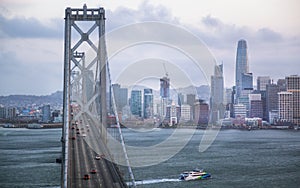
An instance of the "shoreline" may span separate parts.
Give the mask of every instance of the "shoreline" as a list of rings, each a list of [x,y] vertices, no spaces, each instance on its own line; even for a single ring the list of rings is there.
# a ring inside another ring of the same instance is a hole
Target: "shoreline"
[[[23,128],[32,129],[46,129],[61,128],[63,127],[62,123],[54,123],[52,124],[35,124],[35,126],[28,126],[31,124],[1,124],[0,127],[4,128],[13,129]]]
[[[151,129],[155,128],[168,129],[189,129],[208,130],[248,130],[246,131],[263,130],[300,130],[300,126],[274,126],[254,127],[231,127],[233,126],[227,127],[220,127],[212,126],[214,127],[196,126],[187,126],[167,127],[158,127],[152,126],[154,127],[144,126],[139,126],[141,127],[135,126],[125,126],[121,128],[140,129]],[[34,126],[29,126],[29,124],[0,124],[0,127],[4,128],[13,129],[23,128],[30,129],[54,129],[61,128],[63,127],[62,123],[54,123],[52,124],[37,124]],[[114,127],[109,127],[112,128]]]

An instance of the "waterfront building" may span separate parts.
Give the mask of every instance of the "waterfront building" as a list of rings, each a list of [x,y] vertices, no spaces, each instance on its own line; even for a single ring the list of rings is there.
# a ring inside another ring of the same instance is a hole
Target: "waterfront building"
[[[191,105],[189,106],[193,106],[196,100],[196,98],[195,94],[187,94],[186,97],[187,99],[186,104]]]
[[[249,94],[249,98],[250,104],[249,109],[250,107],[250,116],[248,117],[254,118],[252,117],[257,117],[262,118],[263,116],[263,106],[261,98],[261,94],[255,94],[251,93],[253,94]]]
[[[286,91],[286,80],[284,79],[278,79],[277,84],[279,88],[279,91]]]
[[[184,104],[185,104],[184,101],[184,95],[182,93],[178,93],[178,105],[180,106]]]
[[[170,79],[168,77],[164,77],[160,79],[160,96],[161,100],[160,107],[160,115],[162,119],[165,119],[167,114],[167,106],[169,105],[170,93]]]
[[[170,95],[170,79],[168,77],[164,77],[160,79],[160,94],[161,98],[164,98],[169,99]]]
[[[122,111],[121,115],[122,114],[120,121],[124,121],[128,119],[131,119],[132,117],[132,115],[131,110],[129,105],[125,105],[127,106],[123,107]]]
[[[224,113],[225,111],[223,102],[224,100],[224,88],[223,69],[223,64],[215,66],[214,74],[215,75],[211,76],[211,90],[210,107],[211,123],[215,123],[214,124],[221,118],[221,119],[224,118]]]
[[[235,77],[236,95],[237,95],[236,98],[239,98],[241,93],[242,87],[242,77],[243,73],[248,73],[249,71],[248,56],[247,47],[247,43],[244,39],[238,41],[237,51],[236,56],[236,73]]]
[[[291,92],[290,92],[283,91],[278,93],[278,106],[279,118],[281,121],[292,122],[293,116],[293,97]]]
[[[234,104],[234,114],[235,118],[240,117],[245,118],[247,117],[247,113],[246,106],[243,104]]]
[[[51,116],[50,105],[44,105],[42,108],[42,122],[47,123],[49,123],[51,120]]]
[[[5,110],[6,108],[5,107],[0,105],[0,118],[3,119],[5,118],[6,114]]]
[[[293,110],[292,120],[293,118],[292,122],[297,125],[300,125],[300,76],[296,75],[290,75],[292,76],[288,76],[285,78],[286,82],[286,87],[287,91],[292,93],[292,101],[293,105],[292,112]]]
[[[185,122],[190,121],[191,119],[191,106],[187,104],[182,104],[180,108],[180,121]]]
[[[116,105],[118,113],[119,112],[121,112],[123,107],[125,107],[128,103],[128,90],[127,88],[123,88],[118,84],[112,84],[113,91]]]
[[[166,109],[166,115],[164,121],[164,122],[170,124],[168,125],[172,126],[178,123],[180,119],[180,107],[178,105],[177,106],[173,100],[170,106],[169,104]]]
[[[264,90],[259,90],[261,91],[255,90],[251,93],[256,94],[260,94],[261,96],[262,105],[263,109],[263,115],[262,119],[265,121],[267,121],[268,117],[268,113],[269,114],[266,109],[266,91]]]
[[[194,105],[194,123],[197,125],[207,125],[209,121],[209,105],[202,100],[197,100]]]
[[[276,93],[280,92],[279,87],[277,84],[273,84],[273,83],[271,84],[267,84],[266,87],[266,113],[270,115],[267,116],[267,121],[271,123],[272,122],[274,122],[274,117],[276,117],[276,115],[274,115],[274,112],[277,112],[278,114],[278,94]]]
[[[238,104],[243,104],[246,108],[246,116],[244,117],[249,117],[250,113],[249,109],[250,109],[249,95],[251,94],[253,90],[251,89],[244,89],[246,90],[242,90],[240,96],[238,100]]]
[[[148,89],[144,89],[144,106],[143,110],[144,116],[145,119],[152,118],[153,118],[153,94],[152,89],[150,89],[146,88]]]
[[[236,86],[233,86],[232,88],[231,103],[229,106],[230,116],[231,117],[233,118],[234,116],[234,105],[236,101]]]
[[[278,110],[272,110],[270,111],[269,112],[269,122],[270,124],[274,124],[277,119],[278,121],[279,117]]]
[[[142,100],[141,91],[139,90],[132,90],[131,93],[130,104],[130,108],[132,115],[139,116],[137,117],[142,117]]]
[[[0,118],[7,119],[13,119],[17,117],[17,109],[14,107],[6,107],[2,106],[2,108],[0,105]]]
[[[263,116],[263,112],[262,101],[260,100],[250,100],[250,117],[252,118],[257,117],[262,118]]]
[[[153,115],[156,116],[160,116],[161,112],[161,105],[160,107],[161,103],[161,99],[159,98],[153,98]]]
[[[267,85],[270,84],[271,84],[271,80],[269,76],[258,76],[257,79],[257,90],[260,91],[266,91]]]
[[[186,99],[186,104],[190,105],[191,107],[191,118],[193,121],[195,114],[194,113],[195,109],[194,111],[194,106],[196,99],[196,98],[195,94],[187,94],[186,97],[187,101]]]
[[[176,105],[174,101],[173,101],[170,107],[170,124],[173,125],[177,124],[178,122],[179,117],[180,113],[179,108],[180,110],[179,106]]]
[[[224,104],[227,105],[232,103],[232,88],[227,88],[225,89]]]

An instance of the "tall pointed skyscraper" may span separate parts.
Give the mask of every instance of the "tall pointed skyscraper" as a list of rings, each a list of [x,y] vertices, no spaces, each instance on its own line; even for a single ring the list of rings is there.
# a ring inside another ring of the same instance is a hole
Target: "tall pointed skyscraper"
[[[248,55],[247,48],[247,42],[244,40],[242,39],[238,41],[237,51],[236,60],[236,98],[237,100],[240,96],[243,84],[243,74],[248,73],[249,73]]]

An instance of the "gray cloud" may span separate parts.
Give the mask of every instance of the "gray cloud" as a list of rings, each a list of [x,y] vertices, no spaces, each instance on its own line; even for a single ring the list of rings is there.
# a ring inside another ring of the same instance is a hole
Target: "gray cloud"
[[[300,74],[300,36],[285,36],[267,27],[255,30],[245,26],[239,26],[232,24],[226,24],[219,19],[209,15],[203,18],[202,18],[199,24],[204,27],[199,27],[188,25],[185,26],[205,42],[218,61],[224,63],[225,77],[226,86],[228,87],[234,85],[235,56],[236,54],[237,41],[244,38],[248,44],[249,61],[250,71],[253,72],[255,79],[257,76],[266,75],[271,76],[275,81],[280,78],[293,74]]]
[[[106,23],[108,31],[128,24],[131,24],[139,22],[152,21],[157,21],[169,23],[178,24],[179,20],[171,14],[171,12],[165,7],[160,5],[156,6],[149,4],[148,1],[143,1],[139,6],[137,10],[127,8],[123,7],[118,7],[115,11],[107,10],[106,11],[106,16],[107,20]]]
[[[236,43],[239,39],[244,38],[250,41],[258,43],[258,42],[262,43],[265,42],[269,43],[276,42],[284,42],[283,36],[279,33],[274,31],[269,28],[261,28],[257,30],[254,30],[248,27],[244,26],[237,26],[233,24],[228,24],[224,23],[219,19],[208,15],[202,19],[200,24],[204,25],[206,29],[205,32],[197,28],[193,30],[201,36],[202,34],[204,40],[210,45],[215,48],[228,48],[230,44]]]
[[[17,52],[9,51],[0,52],[0,73],[1,77],[0,82],[0,95],[19,94],[48,94],[58,90],[61,90],[62,86],[62,63],[57,60],[52,61],[41,59],[37,62],[29,62],[23,59],[17,58]],[[40,51],[35,51],[38,53]]]
[[[202,18],[202,22],[205,26],[219,28],[223,26],[224,24],[219,20],[215,18],[211,17],[211,15],[209,15],[207,16]]]
[[[279,33],[275,32],[268,28],[262,28],[257,31],[257,35],[258,39],[263,41],[266,42],[278,42],[282,40],[282,36]]]
[[[225,78],[226,86],[231,86],[234,82],[234,74],[235,58],[237,41],[242,38],[247,40],[249,49],[250,71],[254,73],[254,76],[268,75],[275,79],[292,74],[300,74],[300,36],[296,36],[292,37],[283,35],[267,27],[255,30],[245,26],[224,23],[219,19],[210,15],[199,19],[199,23],[202,27],[195,25],[189,25],[182,22],[171,14],[170,10],[163,6],[154,6],[147,2],[143,2],[136,10],[123,7],[120,7],[113,11],[106,9],[106,25],[107,31],[129,24],[146,21],[160,21],[181,26],[186,28],[206,43],[208,47],[216,58],[218,62],[224,61]],[[62,55],[64,23],[62,18],[50,20],[51,26],[45,25],[40,21],[34,18],[19,18],[21,17],[6,18],[0,12],[0,73],[1,77],[0,82],[0,95],[14,93],[46,94],[45,91],[50,93],[60,89],[62,84],[62,70],[63,59]],[[20,55],[20,47],[24,46],[27,50],[32,52],[31,55],[40,53],[46,61],[34,59],[29,62],[25,60],[24,53]],[[13,38],[38,40],[42,38],[43,44],[38,46],[30,45],[30,50],[28,45],[20,45],[20,40],[10,40]],[[61,41],[61,46],[57,46],[58,42],[50,45],[52,50],[56,55],[50,55],[44,51],[50,49],[49,44],[53,39]],[[8,40],[11,41],[9,49],[5,43]],[[176,32],[168,35],[168,37],[176,36]]]
[[[0,15],[0,21],[1,25],[0,30],[0,38],[10,38],[8,37],[17,38],[62,38],[63,36],[63,19],[59,20],[60,19],[55,19],[51,20],[51,26],[44,24],[40,21],[34,18],[27,18],[19,17],[7,18],[1,14]]]

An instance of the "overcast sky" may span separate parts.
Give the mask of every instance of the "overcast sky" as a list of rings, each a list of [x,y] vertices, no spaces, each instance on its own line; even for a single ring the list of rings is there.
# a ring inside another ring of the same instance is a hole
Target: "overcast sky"
[[[178,25],[193,33],[206,44],[218,63],[224,62],[225,87],[231,87],[234,83],[234,71],[237,41],[244,38],[248,44],[250,69],[256,81],[257,76],[269,76],[276,81],[280,78],[293,74],[300,74],[300,10],[300,1],[296,0],[202,0],[195,1],[189,0],[159,0],[143,1],[133,0],[127,1],[113,0],[91,1],[85,1],[89,8],[105,7],[106,11],[106,26],[107,32],[125,25],[145,21],[158,21]],[[83,6],[84,1],[75,0],[28,0],[24,1],[16,0],[0,0],[0,95],[25,94],[46,95],[62,89],[63,58],[64,14],[66,7],[79,8]]]

